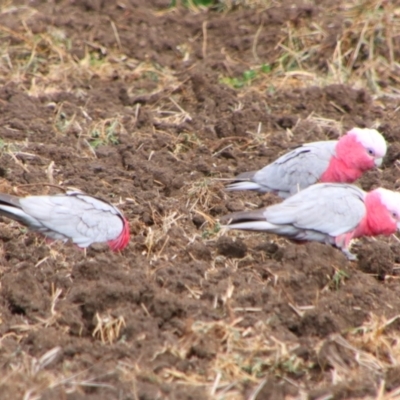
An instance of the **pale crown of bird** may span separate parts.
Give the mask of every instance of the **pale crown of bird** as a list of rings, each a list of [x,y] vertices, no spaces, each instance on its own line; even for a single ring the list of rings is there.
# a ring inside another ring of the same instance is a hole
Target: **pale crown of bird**
[[[386,142],[384,138],[378,131],[374,129],[362,128],[352,128],[348,133],[348,135],[354,135],[357,137],[357,141],[361,143],[366,149],[371,151],[371,156],[380,158],[385,156],[387,150],[387,146]]]
[[[395,219],[398,223],[400,220],[400,193],[391,191],[384,188],[379,188],[375,190],[380,196],[381,201],[383,205],[387,208],[392,215],[393,219]]]

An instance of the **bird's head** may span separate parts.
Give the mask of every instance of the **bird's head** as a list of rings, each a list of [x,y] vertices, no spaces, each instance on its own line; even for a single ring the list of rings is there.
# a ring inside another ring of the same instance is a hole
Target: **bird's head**
[[[385,208],[387,213],[387,218],[392,224],[396,226],[396,230],[400,231],[400,193],[383,188],[379,188],[370,193],[378,194],[380,201]]]
[[[385,139],[377,130],[365,128],[353,128],[345,135],[355,144],[351,148],[354,153],[354,158],[361,168],[361,169],[366,170],[373,168],[375,166],[379,167],[382,163],[383,158],[386,154],[387,146]]]

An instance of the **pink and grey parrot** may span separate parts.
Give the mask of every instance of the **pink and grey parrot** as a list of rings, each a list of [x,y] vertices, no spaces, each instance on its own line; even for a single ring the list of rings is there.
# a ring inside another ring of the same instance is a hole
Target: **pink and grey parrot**
[[[386,142],[382,135],[374,129],[354,128],[336,141],[323,141],[304,144],[285,154],[272,163],[257,171],[252,171],[243,173],[234,178],[235,182],[227,186],[227,190],[231,191],[238,190],[255,190],[263,193],[270,192],[277,194],[281,197],[286,198],[311,185],[320,182],[353,183],[365,172],[381,164],[387,150]]]
[[[351,239],[364,236],[391,235],[400,229],[400,193],[381,188],[376,189],[368,193],[353,185],[332,183],[320,183],[311,186],[286,199],[282,202],[259,210],[238,212],[222,217],[229,224],[223,227],[233,229],[263,231],[280,235],[297,242],[316,241],[337,246],[351,261],[357,258],[349,250]]]
[[[128,222],[120,211],[110,203],[77,191],[69,191],[65,194],[38,196],[29,196],[22,198],[6,194],[0,194],[0,215],[6,216],[23,224],[33,231],[40,232],[50,239],[67,241],[69,239],[80,248],[85,248],[96,242],[107,242],[110,248],[114,251],[122,250],[128,244],[130,237],[129,226]]]

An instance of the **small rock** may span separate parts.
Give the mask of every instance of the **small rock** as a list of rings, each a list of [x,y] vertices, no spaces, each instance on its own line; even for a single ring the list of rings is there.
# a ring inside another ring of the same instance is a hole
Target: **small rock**
[[[239,238],[234,239],[226,236],[223,236],[218,239],[217,243],[217,247],[218,253],[223,255],[227,257],[236,258],[241,258],[245,257],[247,251],[247,247],[243,241]]]
[[[384,242],[376,242],[369,243],[366,245],[362,245],[361,250],[357,252],[358,254],[358,265],[361,270],[366,273],[372,274],[376,274],[379,279],[383,279],[387,275],[393,275],[393,266],[395,257],[390,247],[390,245]]]
[[[198,228],[200,228],[206,221],[204,217],[198,214],[195,214],[192,219],[193,224]]]
[[[207,260],[205,261],[211,260],[212,257],[211,252],[203,243],[198,243],[196,242],[187,247],[188,252],[193,255],[193,257],[199,260]]]

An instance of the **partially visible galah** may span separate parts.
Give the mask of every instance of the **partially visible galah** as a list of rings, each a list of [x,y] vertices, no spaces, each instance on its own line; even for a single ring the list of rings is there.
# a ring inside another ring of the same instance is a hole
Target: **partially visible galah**
[[[227,186],[227,190],[255,190],[261,192],[272,192],[284,198],[288,197],[313,184],[321,182],[353,183],[365,172],[381,164],[387,150],[386,142],[382,135],[375,129],[368,129],[354,128],[348,132],[337,141],[323,141],[304,144],[285,154],[272,163],[257,171],[252,171],[243,173],[234,178],[235,182]]]
[[[357,258],[348,250],[352,239],[364,236],[389,235],[400,229],[400,193],[381,188],[376,189],[368,193],[353,185],[329,183],[320,183],[311,186],[286,199],[282,202],[259,210],[238,212],[222,217],[228,224],[226,228],[234,229],[262,231],[283,236],[297,242],[315,241],[333,245],[341,249],[351,261]]]
[[[69,191],[65,194],[37,196],[30,196],[22,198],[5,194],[0,194],[0,214],[20,222],[31,230],[39,232],[52,239],[65,241],[70,240],[79,247],[85,248],[96,242],[107,242],[110,248],[114,251],[122,250],[128,244],[130,237],[129,226],[128,222],[120,211],[108,202],[77,191]]]

